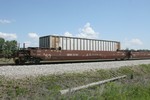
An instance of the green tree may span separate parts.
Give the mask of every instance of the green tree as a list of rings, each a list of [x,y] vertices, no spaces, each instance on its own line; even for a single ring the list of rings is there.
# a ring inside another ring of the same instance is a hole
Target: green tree
[[[5,39],[0,37],[0,53],[2,53],[4,42],[5,44]]]
[[[13,41],[6,41],[3,46],[3,51],[2,51],[4,56],[9,58],[10,56],[11,58],[12,54],[14,54],[16,52],[17,48],[17,41],[15,40],[11,40]]]

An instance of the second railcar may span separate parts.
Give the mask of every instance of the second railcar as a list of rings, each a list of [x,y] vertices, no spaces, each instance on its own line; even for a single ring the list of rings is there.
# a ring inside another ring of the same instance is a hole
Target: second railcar
[[[146,59],[150,58],[150,52],[148,51],[131,51],[130,59]]]

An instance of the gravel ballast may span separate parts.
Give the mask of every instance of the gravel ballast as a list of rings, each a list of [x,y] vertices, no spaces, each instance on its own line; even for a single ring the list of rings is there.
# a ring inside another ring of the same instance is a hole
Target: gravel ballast
[[[131,60],[133,61],[129,60],[131,61],[121,61],[105,62],[97,62],[81,63],[64,64],[57,64],[41,65],[31,65],[15,66],[4,66],[0,67],[0,75],[11,78],[15,78],[18,79],[27,77],[31,77],[31,76],[35,77],[40,75],[44,75],[59,74],[68,73],[81,72],[94,70],[101,69],[105,69],[116,68],[124,66],[132,66],[142,64],[150,64],[150,60]]]

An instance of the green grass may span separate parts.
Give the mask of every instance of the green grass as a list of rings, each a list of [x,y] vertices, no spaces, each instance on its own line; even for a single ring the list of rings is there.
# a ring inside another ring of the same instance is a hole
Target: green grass
[[[75,100],[123,100],[149,100],[150,98],[150,65],[138,65],[140,66],[124,67],[115,69],[105,70],[100,70],[81,73],[73,73],[60,75],[40,76],[36,78],[31,77],[33,78],[17,79],[15,80],[6,78],[1,76],[0,79],[0,99],[12,99],[17,100],[15,99],[41,100],[41,99],[46,100],[51,100],[60,99],[64,100],[68,99]],[[92,87],[64,95],[60,94],[59,90],[64,89],[70,88],[83,85],[94,82],[118,76],[122,76],[120,75],[127,75],[127,78],[101,85]]]

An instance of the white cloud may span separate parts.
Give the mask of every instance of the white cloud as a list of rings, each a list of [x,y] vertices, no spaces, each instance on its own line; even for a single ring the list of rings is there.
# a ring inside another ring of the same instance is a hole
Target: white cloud
[[[12,22],[9,20],[4,19],[0,19],[0,23],[3,24],[8,24]]]
[[[65,31],[64,36],[72,37],[74,35],[70,34],[72,33],[66,32]]]
[[[91,27],[90,23],[86,23],[84,27],[79,31],[79,34],[77,34],[77,37],[88,38],[98,38],[99,33],[94,31],[95,30]]]
[[[94,39],[98,38],[99,33],[94,31],[95,30],[91,27],[90,23],[86,23],[82,29],[79,29],[79,33],[75,35],[75,37],[86,38],[92,38]],[[65,36],[73,37],[72,36],[74,35],[69,32],[65,32],[64,35]]]
[[[0,32],[0,37],[2,37],[2,38],[10,40],[17,39],[17,35],[14,33],[4,33]]]
[[[141,40],[136,38],[137,39],[133,39],[129,42],[133,45],[142,45],[143,44]]]
[[[25,43],[25,47],[38,47],[39,43],[39,35],[36,33],[28,33],[29,40],[24,42]]]
[[[143,43],[140,39],[136,38],[131,39],[129,40],[130,39],[125,39],[123,45],[124,49],[128,48],[131,49],[140,49],[143,44]]]
[[[29,38],[36,40],[40,38],[39,37],[37,33],[28,33]]]

